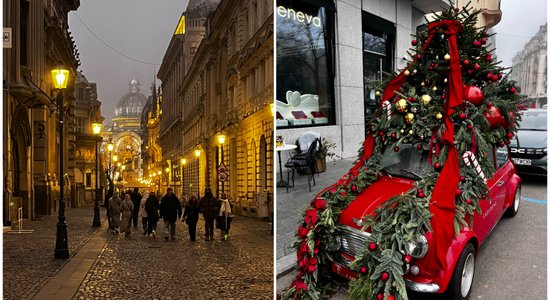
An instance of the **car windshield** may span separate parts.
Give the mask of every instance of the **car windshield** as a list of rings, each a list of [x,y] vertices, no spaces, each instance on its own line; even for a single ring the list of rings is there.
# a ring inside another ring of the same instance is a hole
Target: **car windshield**
[[[540,110],[542,111],[525,111],[523,114],[519,129],[522,130],[534,130],[547,131],[547,115],[546,111]]]
[[[381,170],[390,175],[410,179],[419,180],[434,169],[428,162],[428,153],[425,151],[418,151],[412,144],[401,144],[397,153],[392,147],[388,147],[384,150],[381,162]]]

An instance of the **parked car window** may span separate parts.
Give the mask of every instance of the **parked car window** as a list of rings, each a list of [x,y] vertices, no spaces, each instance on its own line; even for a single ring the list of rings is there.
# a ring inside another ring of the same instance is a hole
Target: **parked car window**
[[[547,131],[547,124],[546,111],[525,111],[522,116],[522,120],[519,129],[522,130],[536,130]]]
[[[394,176],[416,180],[430,172],[433,171],[433,167],[428,162],[428,156],[426,151],[418,151],[412,144],[401,144],[399,147],[399,151],[396,152],[392,147],[388,147],[384,150],[381,162],[381,166],[382,170],[393,176]]]
[[[498,168],[501,168],[507,162],[509,158],[509,154],[507,146],[502,148],[498,148],[496,157],[497,159],[497,164]]]

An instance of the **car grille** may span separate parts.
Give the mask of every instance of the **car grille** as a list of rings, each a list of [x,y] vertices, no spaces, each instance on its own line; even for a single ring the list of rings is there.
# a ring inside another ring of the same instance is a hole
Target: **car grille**
[[[512,158],[517,158],[536,159],[540,159],[547,155],[543,152],[543,149],[529,148],[519,148],[511,147],[510,149]]]
[[[363,252],[365,248],[366,239],[370,234],[366,232],[347,226],[339,226],[342,231],[341,242],[341,252],[345,253],[353,257],[355,257]]]

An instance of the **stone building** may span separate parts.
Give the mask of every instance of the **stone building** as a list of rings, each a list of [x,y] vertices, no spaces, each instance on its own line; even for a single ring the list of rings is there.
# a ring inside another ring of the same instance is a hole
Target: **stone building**
[[[141,122],[142,134],[142,145],[141,149],[143,161],[143,169],[142,179],[148,181],[149,185],[155,190],[160,190],[160,183],[156,173],[162,169],[162,149],[159,144],[159,136],[160,118],[162,115],[162,110],[160,109],[162,98],[160,87],[158,91],[154,83],[151,89],[152,93],[148,98],[142,112]],[[153,174],[155,175],[153,179]]]
[[[135,77],[128,83],[128,92],[121,97],[115,108],[115,114],[102,136],[104,141],[103,148],[109,142],[114,143],[114,150],[104,161],[110,162],[113,158],[109,156],[116,154],[118,158],[118,163],[122,165],[111,173],[119,172],[116,180],[120,177],[126,187],[135,187],[142,186],[137,182],[141,175],[142,163],[141,153],[142,141],[142,130],[141,123],[142,111],[147,99],[141,91],[141,84]],[[107,154],[108,151],[102,151]],[[117,165],[112,166],[117,168]]]
[[[251,216],[269,217],[269,200],[273,191],[273,114],[271,108],[274,82],[273,77],[273,20],[272,1],[256,0],[226,1],[222,0],[215,11],[206,18],[203,25],[206,29],[205,35],[195,53],[191,64],[178,82],[176,95],[182,100],[169,100],[166,83],[173,79],[167,71],[179,55],[169,56],[168,50],[158,75],[163,83],[164,100],[161,107],[165,115],[169,110],[175,114],[173,122],[163,116],[162,122],[169,124],[164,128],[161,122],[161,146],[163,150],[163,158],[176,184],[184,185],[184,192],[203,195],[205,186],[210,186],[215,194],[220,194],[222,190],[234,200],[237,212]],[[217,168],[223,159],[227,181],[223,184],[219,183]],[[223,147],[217,143],[219,134],[226,136]],[[180,164],[182,158],[187,160],[186,166]],[[175,135],[165,140],[164,135]]]
[[[96,83],[89,82],[81,72],[77,72],[75,85],[76,97],[74,112],[74,130],[76,138],[76,150],[74,156],[75,162],[74,177],[71,200],[71,206],[76,207],[93,204],[95,195],[96,181],[100,180],[101,176],[96,176],[102,172],[96,172],[96,143],[101,144],[101,138],[92,134],[92,122],[103,123],[103,118],[101,115],[101,103],[98,99],[97,87]],[[104,169],[99,164],[99,170]]]
[[[79,8],[80,0],[26,1],[7,0],[2,3],[4,28],[11,29],[11,44],[3,48],[3,78],[4,82],[3,99],[3,222],[6,226],[17,219],[17,208],[22,207],[23,218],[34,220],[35,214],[51,214],[57,211],[57,207],[60,199],[58,181],[60,156],[64,159],[64,173],[68,174],[65,183],[65,201],[70,207],[71,188],[74,178],[76,141],[74,128],[75,92],[75,77],[79,65],[77,49],[68,29],[68,13]],[[59,136],[59,118],[50,70],[60,65],[70,70],[68,85],[64,92],[65,125],[64,136]],[[64,154],[59,153],[59,144],[64,143]]]
[[[516,54],[513,59],[512,66],[511,79],[516,80],[521,90],[521,93],[527,96],[526,105],[532,108],[540,108],[547,103],[547,24],[543,24],[539,30],[524,47],[523,50]]]

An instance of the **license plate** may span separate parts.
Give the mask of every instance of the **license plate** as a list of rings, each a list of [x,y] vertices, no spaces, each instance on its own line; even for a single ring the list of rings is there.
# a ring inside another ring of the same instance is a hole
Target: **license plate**
[[[532,161],[529,159],[516,158],[512,158],[515,164],[520,165],[531,165]]]
[[[346,267],[338,263],[334,262],[332,262],[332,272],[333,272],[348,280],[352,280],[356,278],[356,276],[355,272],[352,271]]]

